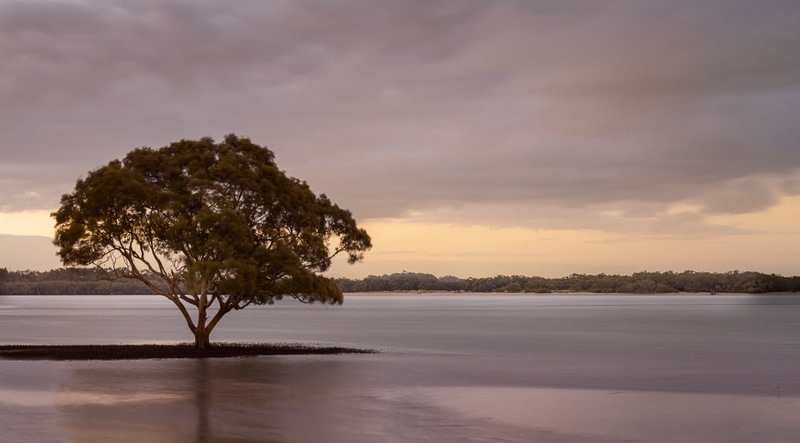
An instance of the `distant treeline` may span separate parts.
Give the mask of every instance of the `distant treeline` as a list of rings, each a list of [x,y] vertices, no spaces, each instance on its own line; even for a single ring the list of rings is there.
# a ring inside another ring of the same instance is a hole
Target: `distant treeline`
[[[680,273],[670,272],[639,272],[629,276],[600,274],[596,275],[574,274],[561,278],[552,278],[517,276],[500,276],[484,278],[460,278],[452,276],[437,277],[431,274],[405,272],[379,276],[369,276],[360,280],[341,278],[336,280],[344,292],[420,292],[533,293],[568,292],[614,293],[638,293],[643,294],[689,292],[749,293],[782,292],[800,292],[800,276],[786,277],[774,274],[735,271],[720,273],[685,271]],[[113,281],[102,280],[104,274],[97,269],[74,268],[62,268],[44,272],[36,271],[11,271],[0,267],[0,295],[61,295],[154,294],[151,290],[139,281],[130,279],[121,279]]]
[[[121,279],[113,281],[101,280],[104,274],[97,269],[74,268],[62,268],[44,272],[36,271],[10,271],[5,268],[0,268],[0,295],[71,295],[154,294],[149,288],[139,281],[130,279]]]
[[[552,278],[500,275],[495,277],[463,279],[451,276],[437,277],[430,274],[405,272],[379,276],[371,276],[358,280],[342,278],[336,280],[344,292],[381,292],[385,291],[408,292],[426,291],[519,293],[581,292],[602,293],[637,293],[641,294],[691,292],[750,293],[781,292],[800,292],[800,276],[786,277],[774,274],[735,271],[720,273],[685,271],[680,273],[670,272],[639,272],[629,276],[600,274],[596,275],[574,274],[561,278]]]

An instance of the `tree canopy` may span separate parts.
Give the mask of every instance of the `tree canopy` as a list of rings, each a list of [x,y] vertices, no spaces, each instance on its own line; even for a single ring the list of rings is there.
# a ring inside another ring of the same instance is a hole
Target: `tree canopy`
[[[160,149],[144,147],[133,150],[121,161],[115,160],[78,180],[73,193],[62,195],[61,206],[53,215],[56,221],[55,245],[59,248],[58,254],[65,265],[94,266],[104,271],[104,279],[136,279],[176,304],[194,335],[197,347],[209,346],[209,334],[226,313],[255,304],[270,304],[288,295],[304,302],[342,303],[343,295],[335,281],[319,274],[328,269],[335,254],[346,253],[351,264],[359,261],[372,244],[365,230],[358,228],[350,212],[335,205],[323,194],[316,196],[305,182],[288,176],[276,166],[272,151],[230,133],[220,144],[209,138],[179,141]],[[189,305],[197,309],[196,320],[188,312]],[[217,309],[209,320],[211,306]]]

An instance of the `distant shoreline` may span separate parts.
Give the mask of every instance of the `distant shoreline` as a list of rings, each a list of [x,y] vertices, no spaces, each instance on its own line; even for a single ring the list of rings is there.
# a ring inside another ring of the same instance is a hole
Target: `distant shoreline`
[[[733,271],[722,273],[686,271],[680,272],[638,272],[631,275],[575,274],[560,278],[531,277],[520,275],[472,278],[405,272],[390,275],[370,276],[360,279],[338,278],[333,279],[345,294],[370,293],[412,293],[551,294],[567,293],[579,295],[584,293],[601,294],[613,293],[622,294],[665,294],[740,293],[744,294],[771,293],[800,293],[800,276],[784,276],[751,271]],[[75,295],[138,294],[155,294],[154,290],[140,281],[133,279],[107,280],[102,270],[85,268],[64,268],[45,272],[25,271],[10,271],[0,267],[0,294],[5,295],[71,294]]]

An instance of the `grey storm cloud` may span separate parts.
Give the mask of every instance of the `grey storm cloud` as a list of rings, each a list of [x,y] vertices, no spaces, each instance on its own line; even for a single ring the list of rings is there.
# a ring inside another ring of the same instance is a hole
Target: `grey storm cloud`
[[[78,176],[141,145],[159,147],[175,140],[236,132],[275,150],[279,165],[362,217],[394,217],[409,211],[487,204],[542,205],[576,208],[615,202],[662,206],[679,201],[696,201],[710,212],[749,212],[774,204],[777,193],[797,194],[800,165],[800,3],[794,1],[500,2],[467,1],[305,2],[0,1],[0,210],[52,209]]]

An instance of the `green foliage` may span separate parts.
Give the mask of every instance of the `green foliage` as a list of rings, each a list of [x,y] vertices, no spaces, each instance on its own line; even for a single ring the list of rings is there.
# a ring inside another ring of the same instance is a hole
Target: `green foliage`
[[[62,262],[68,265],[91,266],[104,270],[106,279],[137,279],[155,292],[172,300],[184,313],[191,328],[205,329],[205,309],[215,303],[219,312],[209,325],[209,331],[226,312],[253,304],[270,304],[287,295],[306,302],[342,303],[342,293],[334,281],[318,274],[329,268],[332,257],[339,253],[347,253],[350,264],[360,260],[371,245],[369,235],[357,226],[350,212],[339,208],[324,195],[316,196],[305,183],[287,175],[276,166],[272,151],[231,134],[220,144],[211,139],[183,140],[157,150],[145,147],[132,151],[121,161],[115,160],[77,181],[74,192],[63,196],[60,209],[53,214],[56,220],[55,242]],[[192,324],[186,313],[184,303],[195,306],[199,311],[198,323]]]

